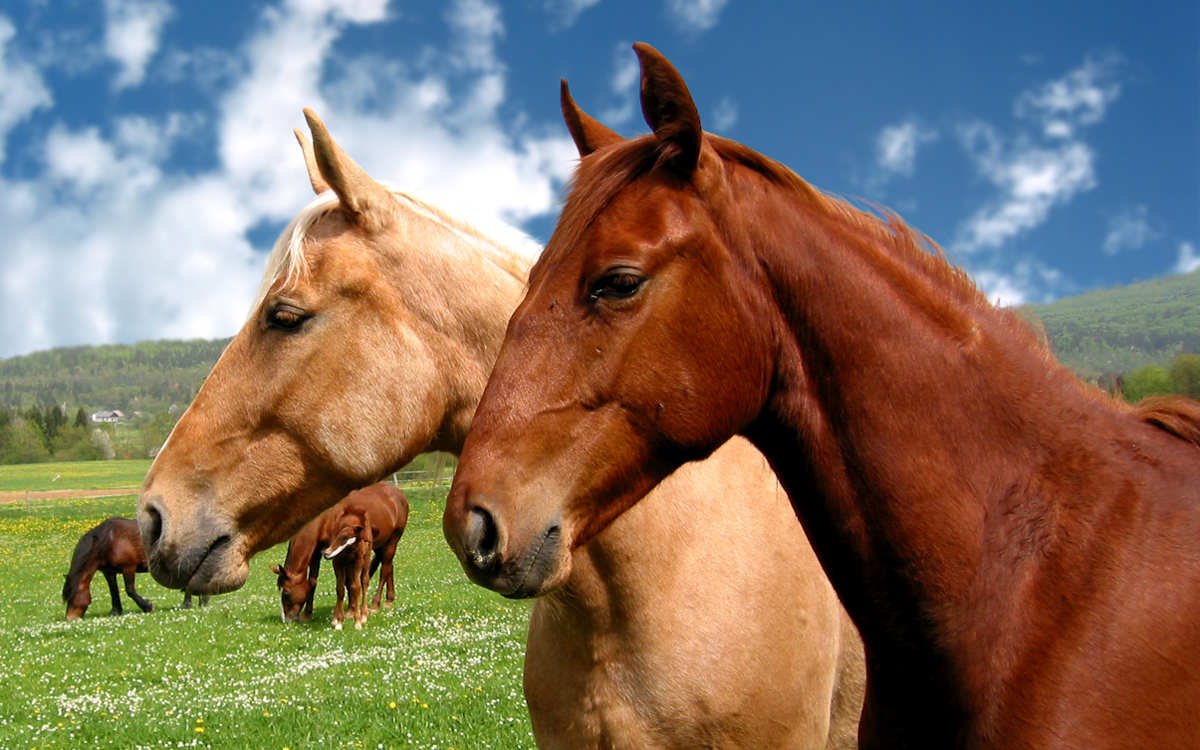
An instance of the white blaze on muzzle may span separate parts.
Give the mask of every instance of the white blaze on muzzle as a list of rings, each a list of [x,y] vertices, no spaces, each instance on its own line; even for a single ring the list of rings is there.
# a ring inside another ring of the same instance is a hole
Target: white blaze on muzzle
[[[357,541],[357,537],[352,537],[345,542],[345,543],[333,550],[326,550],[323,554],[326,559],[332,559],[335,557],[348,547]]]

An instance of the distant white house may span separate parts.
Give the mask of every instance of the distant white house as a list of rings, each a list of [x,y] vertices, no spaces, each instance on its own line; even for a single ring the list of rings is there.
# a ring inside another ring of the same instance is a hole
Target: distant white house
[[[92,422],[101,423],[116,423],[124,419],[125,415],[120,410],[103,410],[91,414],[90,418]]]

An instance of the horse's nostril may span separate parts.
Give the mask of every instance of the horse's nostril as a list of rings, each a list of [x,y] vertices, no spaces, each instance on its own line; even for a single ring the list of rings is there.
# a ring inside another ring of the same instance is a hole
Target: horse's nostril
[[[152,505],[148,505],[144,508],[145,518],[141,526],[143,541],[147,549],[153,549],[157,544],[161,538],[163,526],[162,517],[158,509]]]
[[[496,562],[498,554],[498,534],[496,525],[491,514],[481,507],[474,507],[469,511],[466,523],[465,550],[470,561],[477,569],[484,570],[492,567]]]

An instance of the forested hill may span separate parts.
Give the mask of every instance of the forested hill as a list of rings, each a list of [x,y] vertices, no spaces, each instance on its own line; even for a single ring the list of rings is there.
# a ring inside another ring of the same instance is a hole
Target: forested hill
[[[70,412],[80,407],[89,412],[116,409],[125,412],[166,412],[173,404],[180,410],[192,400],[229,339],[177,341],[169,340],[113,345],[59,348],[0,360],[0,405],[22,410],[30,405],[47,406],[66,403]]]
[[[1200,270],[1093,292],[1042,305],[1030,305],[1022,308],[1042,323],[1055,353],[1061,361],[1085,378],[1094,380],[1097,376],[1124,374],[1147,365],[1165,365],[1181,352],[1200,353]]]

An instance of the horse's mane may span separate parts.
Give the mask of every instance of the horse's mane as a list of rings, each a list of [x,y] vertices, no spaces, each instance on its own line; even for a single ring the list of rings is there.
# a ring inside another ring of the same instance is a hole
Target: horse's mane
[[[531,262],[541,250],[532,239],[513,229],[513,241],[507,244],[489,236],[461,217],[456,217],[417,197],[386,184],[381,183],[395,198],[402,211],[419,216],[435,223],[454,234],[483,257],[514,277],[524,281]],[[332,191],[325,191],[317,196],[295,216],[280,234],[268,256],[263,278],[249,314],[253,316],[273,286],[282,279],[285,286],[291,285],[309,271],[303,245],[310,230],[321,218],[335,210],[340,204],[338,196]]]
[[[1135,406],[1134,413],[1140,420],[1153,425],[1181,439],[1192,443],[1200,447],[1200,402],[1181,396],[1158,396],[1144,399]]]
[[[102,525],[91,529],[81,537],[74,550],[70,569],[66,576],[62,593],[63,602],[69,602],[80,582],[84,567],[91,557],[92,552],[100,536],[99,530]]]

